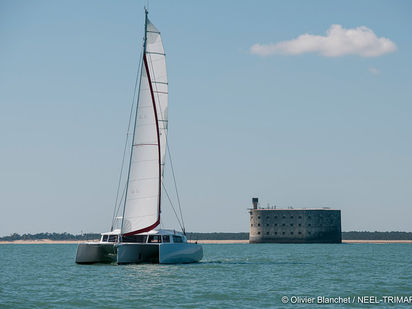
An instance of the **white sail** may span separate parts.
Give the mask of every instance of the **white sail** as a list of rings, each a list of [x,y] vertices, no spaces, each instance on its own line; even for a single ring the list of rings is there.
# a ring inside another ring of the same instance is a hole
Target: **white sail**
[[[146,17],[145,51],[143,55],[139,92],[131,157],[122,225],[122,234],[136,234],[154,229],[160,222],[161,185],[166,148],[167,124],[168,85],[164,50],[160,33],[152,23]]]

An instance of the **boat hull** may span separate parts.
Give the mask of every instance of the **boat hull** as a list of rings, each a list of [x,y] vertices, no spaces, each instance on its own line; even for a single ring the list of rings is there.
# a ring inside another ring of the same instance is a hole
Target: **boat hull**
[[[79,264],[105,263],[109,263],[116,262],[116,248],[114,243],[109,243],[105,244],[99,243],[82,243],[78,245],[75,262]]]
[[[201,245],[186,243],[154,244],[124,243],[117,244],[117,264],[144,263],[176,264],[185,263],[191,263],[200,261],[203,256],[203,250]]]

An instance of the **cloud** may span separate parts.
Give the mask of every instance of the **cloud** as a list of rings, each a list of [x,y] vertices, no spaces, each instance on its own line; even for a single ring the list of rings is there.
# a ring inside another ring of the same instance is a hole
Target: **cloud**
[[[250,53],[261,56],[267,56],[275,54],[297,55],[307,53],[317,53],[323,56],[330,57],[339,57],[347,55],[358,55],[364,57],[375,57],[398,50],[396,44],[389,39],[382,37],[378,38],[373,31],[365,26],[350,29],[346,29],[339,25],[332,25],[327,31],[325,36],[308,34],[303,34],[294,39],[287,41],[282,41],[277,43],[263,44],[254,44],[250,49]]]
[[[374,75],[376,75],[380,74],[380,71],[378,69],[371,67],[367,69],[369,70],[368,71]]]

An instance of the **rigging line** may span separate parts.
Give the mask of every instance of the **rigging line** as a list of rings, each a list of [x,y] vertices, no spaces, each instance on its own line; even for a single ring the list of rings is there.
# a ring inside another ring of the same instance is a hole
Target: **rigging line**
[[[174,184],[177,199],[179,208],[180,218],[182,221],[182,226],[183,224],[182,230],[185,235],[185,227],[184,222],[181,205],[180,198],[178,191],[176,179],[174,171],[174,169],[169,146],[168,140],[166,137],[166,145],[169,159],[171,167]],[[153,65],[153,62],[151,58],[151,56],[149,53],[150,62],[153,73],[153,77],[155,78],[155,73]],[[157,86],[155,83],[154,87],[156,91],[158,102],[160,102],[159,92],[157,90]],[[162,111],[159,105],[161,121],[164,121]],[[163,129],[166,131],[166,128]],[[175,215],[177,216],[176,212]]]
[[[135,103],[136,93],[138,83],[142,57],[141,56],[142,52],[141,51],[139,58],[139,62],[136,74],[135,84],[134,87],[134,91],[130,111],[128,124],[126,138],[123,154],[120,172],[119,178],[116,195],[115,206],[112,219],[111,232],[113,229],[113,227],[115,219],[118,209],[117,205],[118,201],[119,194],[124,167],[124,163],[126,154],[127,146],[130,133],[130,129],[133,112],[134,107]]]
[[[183,228],[183,232],[185,235],[185,228],[184,221],[182,213],[180,198],[178,191],[176,178],[175,177],[174,169],[172,159],[170,150],[168,142],[166,141],[167,150],[170,163],[173,177],[175,190],[177,198],[179,209],[180,216],[182,221]]]
[[[174,212],[178,222],[181,229],[183,229],[182,225],[178,217],[175,209],[169,195],[163,182],[162,181],[162,185],[168,199],[170,204],[171,204],[172,208]]]

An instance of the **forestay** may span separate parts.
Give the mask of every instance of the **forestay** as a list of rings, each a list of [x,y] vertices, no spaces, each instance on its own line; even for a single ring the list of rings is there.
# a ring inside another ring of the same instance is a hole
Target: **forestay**
[[[166,148],[167,124],[168,85],[164,50],[159,30],[146,18],[145,42],[141,72],[140,84],[132,148],[123,218],[122,235],[136,234],[154,229],[160,222],[161,186]]]

